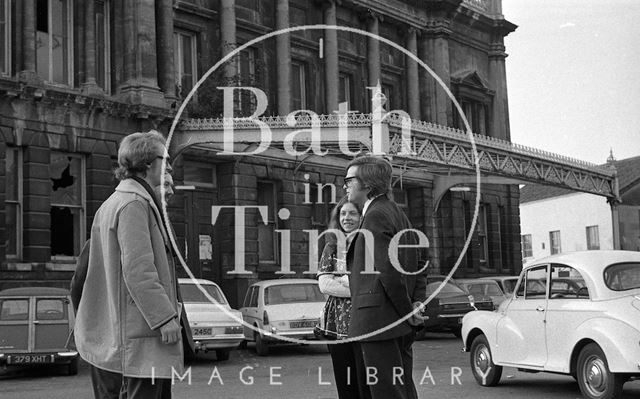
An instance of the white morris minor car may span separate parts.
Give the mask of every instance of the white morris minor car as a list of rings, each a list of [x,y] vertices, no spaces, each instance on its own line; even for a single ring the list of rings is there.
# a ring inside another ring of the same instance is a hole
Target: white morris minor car
[[[292,343],[278,338],[283,337],[304,340],[315,340],[314,328],[319,322],[326,300],[325,296],[321,292],[317,281],[309,279],[276,279],[257,282],[249,287],[242,307],[240,309],[245,322],[257,329],[257,331],[244,326],[244,332],[246,341],[255,341],[256,353],[260,356],[268,355],[269,345]]]
[[[541,371],[571,375],[576,379],[584,397],[591,399],[608,399],[618,397],[625,382],[640,377],[640,252],[624,251],[585,251],[555,255],[532,262],[523,269],[515,290],[511,297],[502,303],[496,312],[476,311],[463,317],[462,334],[465,350],[469,352],[472,371],[477,382],[484,386],[494,386],[500,381],[503,365],[537,373]],[[562,284],[553,284],[554,279],[563,280],[568,278],[584,281],[585,286],[577,290],[562,289]],[[536,289],[539,285],[526,284],[531,279],[542,281],[544,289]]]

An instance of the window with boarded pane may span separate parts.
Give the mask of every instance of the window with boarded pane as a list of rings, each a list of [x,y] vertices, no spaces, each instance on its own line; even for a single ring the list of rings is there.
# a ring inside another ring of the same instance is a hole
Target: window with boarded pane
[[[5,231],[7,243],[6,252],[7,259],[22,259],[22,229],[23,185],[23,171],[22,152],[20,148],[12,147],[8,147],[6,151],[5,165],[6,171],[6,187],[5,210]]]
[[[277,228],[276,214],[277,210],[276,186],[275,182],[269,181],[260,181],[257,186],[258,198],[257,197],[258,206],[267,206],[266,225],[263,218],[259,214],[257,223],[258,229],[258,242],[259,262],[264,263],[272,263],[276,262],[278,253],[277,248],[277,236],[275,231]]]
[[[599,236],[599,229],[597,225],[593,225],[595,226],[587,226],[586,229],[587,249],[590,250],[596,250],[600,249]]]
[[[75,154],[52,152],[50,158],[51,205],[50,212],[51,244],[51,253],[52,259],[62,259],[75,256],[79,253],[85,238],[85,169],[83,156]]]

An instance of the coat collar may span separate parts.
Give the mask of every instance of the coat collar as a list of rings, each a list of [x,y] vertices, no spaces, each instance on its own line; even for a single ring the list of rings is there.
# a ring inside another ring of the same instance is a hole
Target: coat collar
[[[164,220],[160,211],[155,204],[153,199],[150,194],[141,184],[137,182],[133,179],[125,179],[120,182],[116,188],[116,191],[126,193],[133,193],[142,197],[148,202],[153,211],[157,221],[164,240],[165,244],[169,243],[167,232],[164,224]]]

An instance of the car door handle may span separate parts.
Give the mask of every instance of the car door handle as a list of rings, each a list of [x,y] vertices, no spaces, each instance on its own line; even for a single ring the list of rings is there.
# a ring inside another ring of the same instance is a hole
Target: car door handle
[[[546,309],[540,306],[536,308],[536,311],[541,312],[542,312]]]

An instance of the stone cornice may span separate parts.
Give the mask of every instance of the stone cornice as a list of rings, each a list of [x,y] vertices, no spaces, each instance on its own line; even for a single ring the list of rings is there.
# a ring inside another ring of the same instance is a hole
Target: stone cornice
[[[180,11],[207,19],[213,19],[218,13],[217,11],[186,2],[182,0],[176,0],[173,7],[176,11]]]
[[[161,120],[174,117],[176,110],[162,107],[157,107],[141,104],[131,104],[114,100],[109,97],[98,96],[83,94],[79,90],[41,84],[25,84],[12,79],[0,79],[0,91],[5,99],[36,102],[53,107],[68,107],[81,109],[87,112],[104,113],[116,117],[145,119],[149,118]]]
[[[368,14],[372,14],[375,16],[380,16],[387,21],[391,20],[396,21],[404,26],[411,26],[422,29],[426,22],[425,18],[421,17],[415,8],[408,6],[409,7],[405,10],[398,6],[401,3],[393,4],[397,2],[392,1],[372,0],[345,0],[341,2],[343,6],[351,8],[358,12]]]

